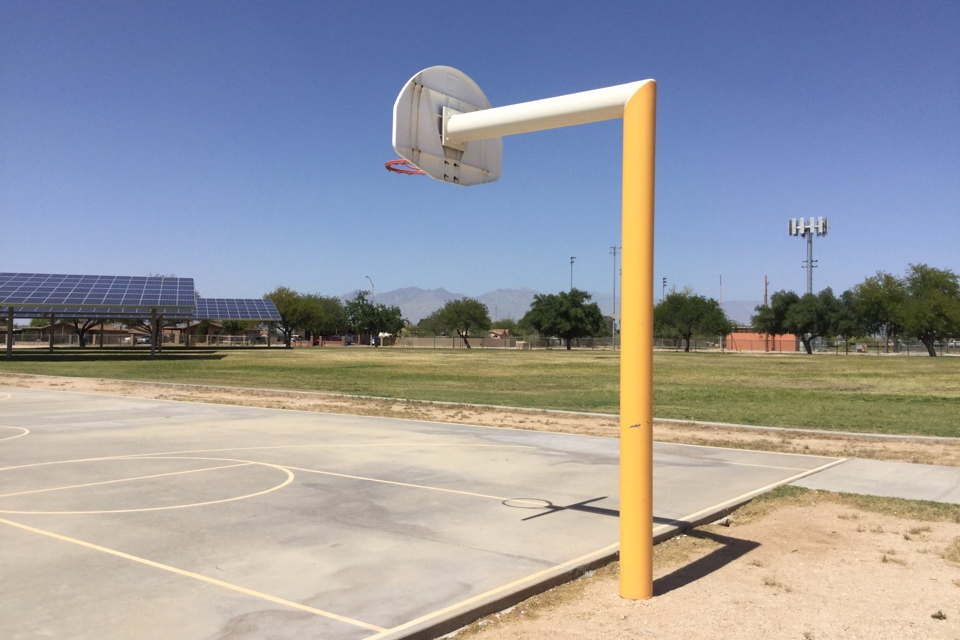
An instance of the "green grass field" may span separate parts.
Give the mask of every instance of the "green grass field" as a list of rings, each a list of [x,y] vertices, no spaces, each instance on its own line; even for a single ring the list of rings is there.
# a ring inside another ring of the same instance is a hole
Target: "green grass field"
[[[46,351],[16,351],[11,359],[0,359],[0,372],[23,373],[312,391],[409,399],[617,413],[619,393],[619,353],[600,351],[525,351],[340,348],[258,349],[169,349],[152,361],[146,351],[87,348]],[[761,425],[891,434],[916,434],[960,437],[960,358],[768,355],[663,352],[655,354],[655,417]]]

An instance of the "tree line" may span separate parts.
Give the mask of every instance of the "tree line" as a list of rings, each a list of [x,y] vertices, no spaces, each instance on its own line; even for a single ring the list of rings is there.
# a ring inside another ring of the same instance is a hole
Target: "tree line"
[[[403,329],[405,322],[399,307],[373,303],[369,291],[361,291],[352,299],[345,302],[336,297],[301,293],[284,286],[279,286],[263,297],[273,301],[281,318],[277,327],[286,346],[290,347],[296,331],[303,331],[311,337],[316,336],[344,335],[348,333],[369,334],[374,344],[378,344],[380,334],[397,334]]]
[[[756,308],[756,314],[752,319],[752,327],[759,332],[773,335],[794,334],[800,338],[807,353],[812,354],[812,342],[818,338],[841,337],[847,344],[856,337],[880,336],[892,341],[896,351],[901,340],[913,338],[922,343],[930,356],[937,356],[936,347],[960,338],[960,278],[951,270],[934,268],[924,264],[910,265],[905,275],[900,277],[881,271],[837,297],[829,287],[816,294],[799,295],[791,291],[780,291],[773,294],[769,306]]]
[[[405,321],[399,307],[373,304],[367,291],[360,291],[354,299],[344,302],[335,297],[300,293],[282,286],[263,296],[273,301],[281,317],[277,325],[288,348],[296,331],[304,331],[312,335],[339,335],[350,331],[378,336],[381,332],[395,335],[403,331],[415,336],[458,335],[466,347],[471,348],[469,339],[493,328],[487,306],[472,297],[449,301],[413,326]],[[496,327],[510,330],[514,335],[529,333],[558,338],[570,349],[573,341],[583,337],[610,336],[610,329],[597,304],[592,302],[590,294],[577,289],[557,294],[536,295],[529,310],[519,322],[509,319],[499,321]]]
[[[813,354],[813,344],[820,338],[841,338],[847,345],[856,338],[879,336],[892,341],[897,351],[902,340],[912,338],[921,342],[930,356],[936,356],[936,347],[960,339],[960,278],[951,270],[934,268],[924,264],[910,265],[905,275],[900,277],[881,271],[838,296],[828,287],[817,293],[798,294],[784,289],[773,294],[768,305],[757,306],[749,324],[755,332],[775,336],[793,334],[799,338],[807,354]],[[696,295],[689,290],[679,291],[673,290],[654,308],[654,334],[664,337],[677,337],[685,342],[685,350],[689,351],[691,338],[725,336],[732,331],[733,325],[715,300]]]

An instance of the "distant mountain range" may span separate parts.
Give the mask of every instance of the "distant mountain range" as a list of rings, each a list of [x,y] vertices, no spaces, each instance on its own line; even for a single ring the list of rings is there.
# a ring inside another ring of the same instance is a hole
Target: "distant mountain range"
[[[472,297],[476,299],[487,306],[491,318],[495,321],[509,318],[518,321],[527,313],[534,298],[539,292],[528,288],[516,289],[498,289],[481,295],[473,296],[452,292],[442,288],[426,290],[416,287],[407,287],[381,293],[377,292],[375,296],[375,303],[400,307],[404,318],[412,323],[416,323],[440,308],[448,301]],[[750,317],[754,314],[754,308],[761,302],[732,300],[724,302],[723,306],[727,316],[737,324],[749,324]],[[603,314],[610,315],[613,310],[613,297],[611,293],[603,293],[591,292],[592,301],[598,304]],[[352,299],[358,293],[355,291],[343,296],[344,300]],[[617,311],[619,316],[619,299]]]

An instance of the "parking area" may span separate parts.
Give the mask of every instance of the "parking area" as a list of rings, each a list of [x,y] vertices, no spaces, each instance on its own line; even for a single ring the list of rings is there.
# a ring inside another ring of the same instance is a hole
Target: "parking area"
[[[127,398],[0,386],[0,561],[5,571],[0,587],[0,635],[5,638],[334,638],[346,640],[431,637],[468,616],[494,608],[540,585],[550,584],[583,565],[615,556],[618,546],[618,440],[428,422]],[[659,537],[712,516],[761,492],[839,463],[833,458],[656,444],[654,466],[654,533]]]

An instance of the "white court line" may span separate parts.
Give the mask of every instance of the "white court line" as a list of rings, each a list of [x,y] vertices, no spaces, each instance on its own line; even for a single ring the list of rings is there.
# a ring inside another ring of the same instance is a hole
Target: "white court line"
[[[226,498],[186,504],[179,504],[157,507],[145,507],[129,509],[99,510],[41,511],[27,510],[12,510],[0,509],[0,513],[13,514],[40,515],[62,515],[136,513],[181,509],[220,504],[253,498],[279,490],[293,482],[295,475],[287,468],[282,466],[264,462],[244,460],[209,458],[191,457],[187,456],[178,458],[171,456],[164,459],[201,460],[240,463],[232,466],[244,466],[253,465],[276,469],[286,475],[286,480],[274,486],[254,493]],[[93,458],[84,460],[38,463],[7,468],[0,471],[74,462],[133,460],[142,460],[146,458],[120,456],[105,458]],[[169,475],[192,473],[197,470],[187,470]],[[205,471],[212,469],[201,469]]]
[[[12,436],[0,438],[0,441],[12,440],[29,434],[31,430],[21,427],[6,426],[0,425],[0,429],[5,429],[18,430],[22,432]]]
[[[401,632],[426,625],[433,620],[443,620],[446,614],[465,609],[476,603],[481,603],[493,600],[502,595],[508,595],[521,588],[532,586],[538,582],[562,572],[567,572],[589,562],[601,560],[619,551],[620,544],[617,542],[590,553],[529,575],[504,585],[426,614],[418,618],[368,637],[363,640],[379,640],[402,637]],[[849,459],[839,459],[812,470],[806,471],[779,482],[773,483],[723,502],[679,518],[676,522],[693,522],[710,513],[719,511],[784,484],[788,484],[808,475],[818,472],[847,461]],[[676,525],[659,525],[653,529],[654,536],[676,527]]]
[[[807,470],[783,480],[778,481],[750,491],[712,506],[682,517],[678,521],[694,522],[701,517],[714,512],[720,512],[727,508],[733,506],[783,485],[790,484],[800,479],[848,461],[848,458],[841,458],[813,469]],[[655,537],[658,533],[665,533],[672,525],[664,525],[655,526],[653,532]]]
[[[362,448],[374,448],[378,447],[391,448],[395,447],[454,448],[500,448],[539,449],[530,445],[496,444],[439,443],[395,443],[371,442],[369,443],[352,443],[334,444],[328,443],[285,445],[259,446],[193,450],[134,454],[129,454],[129,457],[142,457],[204,453],[217,453],[239,451],[247,451],[318,448],[349,448],[353,447]]]
[[[60,491],[125,482],[158,478],[163,477],[196,473],[253,465],[253,462],[240,463],[215,467],[172,472],[143,476],[114,479],[110,480],[58,487],[54,487],[4,494],[0,494],[0,498],[3,498],[56,491]]]
[[[287,466],[288,469],[347,479],[357,480],[390,485],[411,488],[428,490],[472,497],[496,500],[501,502],[508,501],[524,504],[528,504],[545,508],[542,501],[503,497],[432,486],[380,479],[319,470]]]

